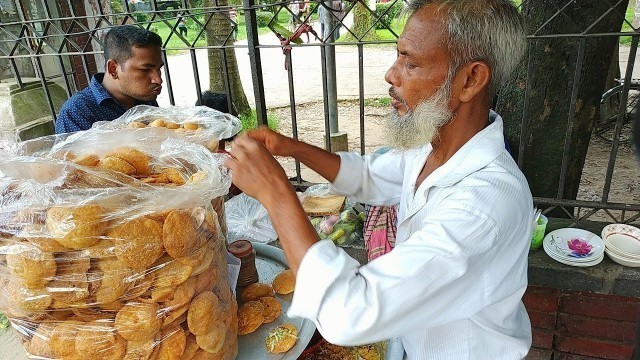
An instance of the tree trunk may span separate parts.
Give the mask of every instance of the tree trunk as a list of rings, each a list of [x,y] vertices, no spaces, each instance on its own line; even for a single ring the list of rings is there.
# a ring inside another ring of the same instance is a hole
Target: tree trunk
[[[227,70],[229,77],[231,98],[237,114],[242,115],[249,115],[251,111],[240,79],[235,52],[233,48],[222,49],[208,49],[209,73],[209,77],[210,81],[209,90],[213,92],[222,93],[226,93],[223,51],[226,55],[227,65]],[[225,12],[216,12],[207,26],[206,31],[207,46],[233,45],[233,39],[230,35],[232,28],[229,18]],[[203,6],[207,8],[215,6],[214,0],[203,0]],[[225,8],[228,4],[228,0],[217,0],[218,8]]]
[[[505,121],[505,135],[511,146],[514,158],[518,159],[519,143],[524,141],[524,149],[522,169],[528,180],[533,195],[537,197],[556,198],[558,193],[566,133],[570,118],[574,117],[568,154],[568,164],[562,195],[562,199],[576,199],[583,167],[593,127],[597,119],[600,99],[604,90],[614,51],[617,47],[618,37],[593,37],[584,39],[567,37],[545,38],[529,39],[529,49],[511,82],[501,90],[497,106]],[[610,9],[606,1],[575,1],[535,35],[579,33],[585,30]],[[523,13],[532,34],[565,4],[566,0],[532,0],[523,2]],[[627,5],[626,0],[598,22],[588,33],[616,32],[620,30]],[[576,79],[575,73],[579,58],[579,47],[584,40],[585,50],[581,68]],[[571,110],[571,97],[574,84],[578,86],[575,108]],[[528,124],[524,139],[520,138],[523,115]],[[529,88],[527,113],[523,114],[525,88]],[[527,62],[531,62],[531,73],[527,74]]]
[[[375,31],[375,27],[372,27],[374,23],[374,19],[370,12],[366,7],[366,3],[362,2],[365,0],[361,0],[356,2],[352,11],[354,18],[353,25],[350,30],[355,34],[355,38],[351,33],[346,32],[345,37],[346,41],[374,41],[379,39]]]
[[[638,28],[638,27],[640,24],[640,1],[636,0],[631,0],[634,4],[634,14],[632,24],[634,28]]]

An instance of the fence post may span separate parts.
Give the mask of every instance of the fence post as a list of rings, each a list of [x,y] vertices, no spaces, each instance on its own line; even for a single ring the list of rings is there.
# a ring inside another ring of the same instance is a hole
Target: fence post
[[[260,125],[268,125],[267,118],[264,88],[260,54],[257,21],[256,12],[254,6],[254,0],[243,0],[248,49],[252,76],[252,80],[254,92],[256,111],[257,123]]]

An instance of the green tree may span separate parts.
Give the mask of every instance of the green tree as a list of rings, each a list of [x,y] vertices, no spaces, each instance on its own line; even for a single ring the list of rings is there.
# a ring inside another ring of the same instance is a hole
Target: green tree
[[[561,190],[563,199],[576,199],[592,129],[597,119],[601,95],[605,87],[614,51],[617,47],[618,38],[612,36],[578,37],[553,36],[529,39],[529,49],[512,81],[501,92],[498,103],[498,111],[505,120],[505,135],[511,146],[515,158],[523,157],[522,169],[528,180],[534,197],[557,198],[568,122],[574,117],[568,151],[567,168],[564,185]],[[628,1],[622,1],[612,8],[608,1],[578,1],[569,3],[563,13],[546,23],[558,10],[567,4],[566,0],[532,0],[523,2],[522,12],[532,33],[545,24],[536,35],[570,34],[580,33],[589,28],[589,33],[611,33],[620,31]],[[523,115],[524,96],[527,88],[529,92],[528,107]],[[571,106],[574,86],[578,88],[574,107]],[[581,46],[584,51],[580,69],[578,67]],[[524,142],[524,154],[519,154],[519,145]],[[526,129],[520,128],[524,117]],[[553,216],[567,215],[559,212]],[[521,130],[526,135],[521,138]]]
[[[251,110],[247,100],[239,74],[235,52],[234,48],[211,48],[208,49],[209,73],[209,77],[210,81],[209,90],[213,92],[226,93],[224,65],[224,59],[223,54],[226,54],[226,69],[228,73],[230,85],[230,90],[233,103],[238,114],[250,114]],[[232,31],[232,26],[226,9],[228,8],[228,0],[218,0],[216,5],[216,0],[203,0],[203,6],[206,8],[212,8],[216,10],[213,15],[206,28],[206,34],[207,46],[229,46],[233,45],[233,37],[230,35]]]
[[[344,40],[347,41],[372,41],[379,40],[378,36],[375,31],[375,26],[372,26],[376,20],[372,15],[370,10],[366,3],[362,0],[358,0],[351,11],[354,17],[353,25],[350,29],[353,34],[345,31]]]

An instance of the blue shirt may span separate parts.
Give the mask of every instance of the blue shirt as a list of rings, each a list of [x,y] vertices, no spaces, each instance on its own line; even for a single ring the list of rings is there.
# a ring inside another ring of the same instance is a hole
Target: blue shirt
[[[123,115],[128,109],[117,101],[102,85],[102,81],[104,77],[104,73],[98,73],[93,76],[88,87],[76,93],[64,103],[58,115],[55,125],[55,133],[58,134],[90,129],[93,123],[100,121],[111,121]],[[144,105],[158,106],[156,100],[148,102],[137,101],[135,105],[146,104]]]

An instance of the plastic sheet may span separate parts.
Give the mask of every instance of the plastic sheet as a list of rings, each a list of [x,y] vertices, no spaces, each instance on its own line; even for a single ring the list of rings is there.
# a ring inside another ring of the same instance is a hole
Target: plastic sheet
[[[188,141],[205,146],[211,151],[218,151],[218,141],[232,137],[238,133],[242,127],[240,120],[234,116],[203,106],[177,107],[166,107],[162,108],[144,105],[140,105],[132,108],[119,118],[109,122],[99,122],[94,124],[94,128],[116,129],[126,127],[138,129],[143,132],[150,131],[160,131],[177,134],[183,137]]]
[[[232,242],[241,239],[245,239],[253,242],[266,243],[276,240],[277,236],[270,219],[266,210],[259,201],[245,194],[241,194],[232,198],[226,202],[225,210],[228,227],[229,227],[228,242]]]
[[[204,352],[221,359],[233,359],[237,353],[237,305],[228,283],[225,236],[217,219],[225,218],[221,210],[215,211],[211,203],[227,193],[231,179],[222,165],[226,155],[216,154],[174,135],[123,129],[97,128],[75,134],[44,138],[22,143],[0,158],[0,308],[9,318],[12,325],[22,336],[26,351],[32,357],[42,359],[174,359]]]

